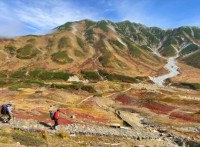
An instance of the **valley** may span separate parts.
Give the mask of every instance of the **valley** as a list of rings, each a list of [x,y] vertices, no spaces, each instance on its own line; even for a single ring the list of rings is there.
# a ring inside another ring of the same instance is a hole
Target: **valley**
[[[44,35],[30,35],[12,38],[0,38],[0,104],[11,103],[14,105],[14,119],[8,124],[0,122],[0,142],[4,145],[10,144],[14,146],[32,146],[36,141],[40,145],[60,146],[64,144],[74,146],[123,146],[125,147],[134,145],[139,146],[198,146],[200,143],[200,108],[200,81],[198,77],[200,73],[199,64],[199,58],[200,48],[199,39],[200,29],[196,27],[183,27],[167,30],[163,30],[156,27],[147,27],[141,24],[133,23],[127,21],[116,23],[106,20],[96,22],[89,20],[84,20],[75,22],[69,22],[54,29],[52,33]],[[53,123],[49,116],[49,110],[55,110],[59,108],[61,111],[58,128],[52,131],[50,127]],[[31,143],[30,139],[37,140]],[[9,137],[5,138],[3,133]],[[23,138],[27,138],[25,142]]]

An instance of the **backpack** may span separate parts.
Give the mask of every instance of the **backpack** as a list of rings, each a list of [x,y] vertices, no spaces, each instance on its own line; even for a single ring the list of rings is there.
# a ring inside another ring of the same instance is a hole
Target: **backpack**
[[[54,114],[54,117],[52,118],[57,119],[59,118],[59,112],[57,110]]]
[[[50,117],[53,121],[54,120],[54,116],[55,112],[51,111],[50,112]]]
[[[1,112],[1,114],[5,115],[6,113],[7,115],[7,105],[2,105]]]

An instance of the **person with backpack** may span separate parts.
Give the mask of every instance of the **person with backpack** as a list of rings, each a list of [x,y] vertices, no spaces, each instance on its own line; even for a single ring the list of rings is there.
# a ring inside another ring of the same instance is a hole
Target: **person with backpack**
[[[1,112],[2,115],[7,115],[8,116],[7,121],[5,121],[3,122],[8,123],[12,118],[12,104],[9,103],[9,104],[4,105],[6,104],[2,105]]]
[[[56,129],[56,126],[58,126],[58,122],[60,109],[56,109],[58,110],[56,112],[50,111],[48,112],[50,112],[50,116],[53,121],[54,121],[54,126],[53,124],[52,129]]]

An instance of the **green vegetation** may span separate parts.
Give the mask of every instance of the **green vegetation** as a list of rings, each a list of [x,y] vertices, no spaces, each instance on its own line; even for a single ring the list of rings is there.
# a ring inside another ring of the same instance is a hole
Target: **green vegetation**
[[[33,45],[29,44],[28,44],[23,47],[18,49],[17,52],[17,58],[24,59],[30,59],[37,55],[37,53],[36,49],[34,49]]]
[[[162,55],[168,57],[175,56],[176,52],[174,48],[172,48],[174,47],[170,45],[168,46],[167,46],[161,51]]]
[[[56,62],[61,64],[72,63],[73,61],[73,59],[69,57],[66,51],[58,51],[58,52],[53,54],[52,56],[52,60]]]
[[[131,83],[136,83],[143,80],[147,80],[146,79],[145,77],[131,77],[123,75],[115,74],[117,73],[112,73],[112,74],[107,72],[104,70],[100,70],[98,71],[100,75],[104,77],[106,79],[110,81],[117,81]]]
[[[108,40],[109,42],[110,43],[116,46],[120,49],[124,49],[124,45],[117,40]]]
[[[99,57],[99,61],[103,66],[104,67],[108,67],[109,65],[109,64],[111,57],[111,53],[109,52],[104,53],[102,56]]]
[[[26,41],[28,43],[35,44],[36,43],[36,39],[35,38],[31,38]]]
[[[72,74],[67,72],[59,71],[47,71],[39,69],[37,69],[29,72],[29,76],[31,79],[35,79],[36,77],[36,79],[45,80],[68,80],[70,76],[74,75]]]
[[[85,33],[86,39],[87,42],[88,40],[88,43],[93,43],[94,41],[94,35],[93,37],[94,32],[92,28],[88,28],[90,29],[87,29]]]
[[[81,73],[85,79],[96,81],[100,80],[100,77],[96,71],[81,71]]]
[[[88,51],[86,48],[86,44],[83,42],[81,38],[77,37],[76,37],[78,45],[79,45],[86,54]]]
[[[195,90],[200,90],[200,83],[193,83],[179,82],[181,83],[176,83],[174,84],[175,86],[187,88]]]
[[[74,55],[78,57],[84,57],[85,56],[84,53],[78,50],[74,50]]]
[[[17,49],[15,46],[9,45],[7,46],[5,46],[5,50],[7,51],[12,55],[14,55],[16,53]]]
[[[85,22],[86,26],[86,30],[87,29],[92,26],[96,24],[96,22],[86,19]]]
[[[58,48],[61,49],[68,47],[70,47],[70,42],[68,38],[66,37],[61,37],[58,42]]]
[[[140,57],[140,56],[142,53],[141,49],[136,45],[134,44],[130,41],[128,39],[122,38],[125,43],[127,44],[131,55],[135,57]]]
[[[56,28],[56,29],[60,31],[67,30],[71,29],[72,22],[68,22],[64,24]]]
[[[49,37],[48,42],[46,47],[49,49],[52,48],[55,42],[53,39],[54,38],[50,38]]]
[[[191,55],[188,57],[183,59],[183,61],[187,64],[197,68],[200,68],[200,51],[196,53]]]
[[[194,38],[200,40],[200,28],[194,27],[192,27],[194,34]]]
[[[81,83],[74,83],[72,84],[67,85],[65,84],[54,84],[50,86],[53,88],[61,89],[74,90],[81,90],[86,91],[90,93],[94,93],[97,91],[94,89],[95,88],[89,85],[84,85]]]
[[[191,44],[189,45],[181,51],[181,53],[182,55],[187,54],[188,54],[199,49],[199,48],[200,47],[195,44]]]
[[[73,74],[67,72],[59,71],[48,71],[40,69],[36,69],[31,71],[28,71],[24,69],[21,69],[16,71],[10,75],[11,78],[30,79],[48,80],[68,80],[69,77],[73,75]],[[29,74],[26,74],[27,73]]]
[[[97,27],[101,29],[106,32],[110,31],[109,30],[108,25],[107,27],[108,23],[104,20],[97,22],[96,28]]]

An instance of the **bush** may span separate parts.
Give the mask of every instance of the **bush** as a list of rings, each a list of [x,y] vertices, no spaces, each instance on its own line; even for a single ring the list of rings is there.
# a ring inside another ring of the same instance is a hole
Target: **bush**
[[[32,58],[37,55],[37,51],[34,49],[33,45],[29,44],[28,44],[23,47],[18,49],[17,52],[17,58],[24,59],[28,59]]]
[[[178,86],[191,89],[195,90],[199,90],[200,88],[200,84],[198,83],[190,83],[183,82],[179,83],[175,83],[174,85],[180,87]]]
[[[61,89],[74,90],[81,90],[86,91],[90,93],[93,93],[97,91],[93,88],[93,87],[88,85],[84,85],[81,83],[75,83],[68,85],[64,84],[66,85],[62,84],[54,84],[50,86],[53,88]]]
[[[84,53],[78,50],[74,50],[74,52],[75,56],[79,57],[83,57],[84,55]]]
[[[136,83],[140,81],[147,79],[143,77],[131,77],[123,75],[121,75],[113,73],[111,74],[107,72],[104,70],[99,70],[99,72],[98,70],[99,74],[106,78],[107,80],[114,81],[118,81],[130,83]]]
[[[70,44],[69,39],[65,37],[61,37],[59,40],[58,45],[59,50],[60,49],[65,48],[70,46]]]
[[[9,45],[7,46],[5,46],[5,50],[7,51],[12,55],[14,55],[16,53],[17,49],[15,46]]]
[[[117,40],[107,40],[112,44],[113,44],[119,48],[120,49],[124,49],[124,45]]]
[[[101,20],[103,21],[98,22],[96,26],[106,32],[108,32],[109,28],[108,29],[107,22],[105,20]]]
[[[81,71],[81,73],[85,79],[91,80],[95,81],[100,80],[100,77],[96,71]]]
[[[69,63],[73,62],[73,59],[69,57],[66,51],[59,51],[56,53],[52,54],[52,60],[58,63],[62,64]]]

